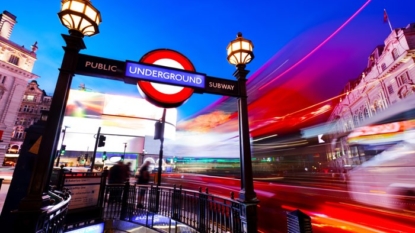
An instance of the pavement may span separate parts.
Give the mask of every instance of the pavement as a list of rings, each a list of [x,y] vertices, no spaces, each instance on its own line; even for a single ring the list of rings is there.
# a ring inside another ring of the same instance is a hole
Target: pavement
[[[1,186],[0,187],[0,215],[2,210],[6,197],[7,193],[9,189],[10,183],[13,175],[14,169],[14,167],[0,167],[0,178],[4,179]]]
[[[3,180],[3,182],[0,188],[0,215],[5,201],[6,197],[10,184],[11,178]],[[0,178],[4,178],[2,177],[0,177]]]

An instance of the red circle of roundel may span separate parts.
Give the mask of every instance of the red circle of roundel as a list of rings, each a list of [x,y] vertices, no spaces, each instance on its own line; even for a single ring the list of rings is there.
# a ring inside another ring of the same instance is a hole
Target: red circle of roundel
[[[165,107],[177,107],[184,103],[193,93],[195,89],[187,87],[183,87],[179,92],[172,94],[166,94],[161,92],[154,87],[151,82],[138,80],[137,84],[144,93],[147,100],[154,104],[158,106]],[[151,51],[143,56],[140,60],[140,62],[149,64],[153,64],[157,61],[161,59],[168,59],[173,60],[179,63],[186,71],[190,71],[194,72],[195,68],[189,59],[180,53],[176,51],[168,49],[159,49]]]

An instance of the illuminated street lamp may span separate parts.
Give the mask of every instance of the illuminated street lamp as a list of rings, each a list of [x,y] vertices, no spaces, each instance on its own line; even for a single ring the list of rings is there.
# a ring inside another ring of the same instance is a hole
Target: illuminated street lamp
[[[66,42],[65,51],[59,73],[47,121],[38,152],[38,156],[35,162],[27,195],[21,202],[19,208],[20,213],[34,212],[34,213],[44,206],[49,204],[49,200],[45,199],[44,193],[47,189],[49,182],[48,178],[52,168],[61,128],[69,91],[76,67],[79,51],[86,48],[82,38],[86,35],[91,36],[99,33],[98,26],[101,21],[101,16],[99,11],[93,6],[89,0],[63,0],[61,10],[58,15],[63,25],[69,29],[69,35],[61,35]],[[21,232],[31,232],[35,228],[30,224],[35,224],[38,216],[34,214],[32,217],[34,221],[26,222],[28,224],[20,224]],[[23,216],[19,216],[23,222],[29,218]]]
[[[232,74],[237,78],[239,90],[238,105],[240,149],[241,177],[241,189],[239,193],[238,199],[241,203],[241,218],[243,225],[243,232],[257,232],[257,221],[256,206],[258,202],[254,189],[253,182],[252,164],[250,142],[250,137],[248,117],[247,98],[246,81],[246,77],[249,71],[245,69],[246,65],[254,59],[253,49],[253,45],[251,41],[243,38],[242,33],[238,33],[237,38],[229,43],[227,50],[227,58],[230,63],[236,66],[237,70]]]
[[[228,56],[227,58],[230,63],[237,66],[239,70],[239,66],[243,66],[243,68],[254,59],[253,49],[253,45],[251,41],[246,39],[242,37],[242,33],[239,32],[236,39],[230,42],[230,43],[227,48],[227,52]],[[247,75],[249,71],[245,71]],[[237,79],[239,80],[238,76]]]
[[[89,0],[64,0],[62,3],[62,7],[60,12],[58,14],[62,24],[68,28],[71,35],[75,34],[78,36],[83,37],[84,35],[91,36],[99,33],[98,25],[101,23],[101,16],[99,11],[93,6]]]

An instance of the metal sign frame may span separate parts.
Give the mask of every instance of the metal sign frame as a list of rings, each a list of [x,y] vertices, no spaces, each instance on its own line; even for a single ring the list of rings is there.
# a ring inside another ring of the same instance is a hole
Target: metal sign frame
[[[125,75],[127,62],[132,63],[131,61],[124,62],[122,61],[87,55],[85,54],[79,54],[75,74],[97,77],[120,81],[123,81],[128,84],[136,85],[139,78],[131,77]],[[192,87],[196,93],[205,93],[221,95],[235,97],[239,97],[239,89],[237,81],[209,76],[205,75],[204,87]],[[179,71],[191,74],[204,75],[200,73],[187,71],[168,67],[145,63],[137,62],[133,63],[149,67],[162,68],[168,71]],[[170,85],[183,86],[176,83],[168,83],[162,80],[154,80],[150,81]]]

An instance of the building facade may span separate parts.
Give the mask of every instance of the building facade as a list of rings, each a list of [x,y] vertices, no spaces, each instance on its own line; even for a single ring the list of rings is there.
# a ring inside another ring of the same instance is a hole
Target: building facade
[[[383,45],[377,46],[369,56],[367,66],[360,76],[356,79],[349,82],[345,87],[338,102],[329,118],[331,127],[329,135],[331,143],[327,147],[327,152],[328,159],[333,167],[340,169],[353,166],[358,165],[372,157],[370,154],[366,154],[357,147],[350,146],[347,142],[346,136],[350,131],[359,126],[364,120],[373,116],[415,92],[415,23],[411,23],[406,27],[393,30],[385,40]]]
[[[40,89],[37,81],[32,80],[28,85],[25,92],[23,98],[21,105],[18,111],[17,117],[14,123],[13,131],[12,131],[10,144],[7,153],[18,153],[25,136],[25,129],[38,121],[41,117],[42,110],[48,111],[51,103],[52,97],[47,95],[45,91]]]
[[[11,41],[10,38],[12,31],[16,23],[16,16],[6,11],[4,11],[0,16],[0,165],[3,164],[4,158],[9,146],[15,122],[27,85],[28,81],[39,77],[31,72],[33,68],[36,60],[36,54],[37,46],[35,42],[29,50]]]

